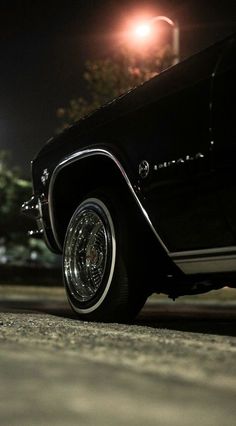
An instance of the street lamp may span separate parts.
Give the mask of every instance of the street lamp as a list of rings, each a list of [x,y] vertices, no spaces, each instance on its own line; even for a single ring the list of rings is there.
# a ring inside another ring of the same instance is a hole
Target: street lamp
[[[148,21],[142,24],[138,25],[135,29],[135,33],[136,37],[142,38],[146,38],[150,36],[151,32],[152,25],[158,21],[163,21],[170,25],[171,26],[173,31],[172,48],[174,57],[173,61],[173,65],[177,64],[179,61],[180,52],[179,33],[179,27],[177,22],[175,22],[171,19],[165,16],[155,16]]]

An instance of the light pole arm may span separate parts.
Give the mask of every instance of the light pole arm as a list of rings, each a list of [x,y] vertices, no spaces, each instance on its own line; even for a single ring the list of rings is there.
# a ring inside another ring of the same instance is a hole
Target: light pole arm
[[[179,33],[179,29],[178,25],[174,25],[176,26],[173,29],[173,55],[174,53],[173,65],[177,64],[180,60],[180,50]]]
[[[180,58],[180,32],[179,27],[177,22],[175,22],[171,19],[165,16],[154,16],[150,21],[150,22],[163,21],[167,23],[172,27],[173,33],[172,48],[174,57],[173,61],[173,65],[177,64],[179,62]]]

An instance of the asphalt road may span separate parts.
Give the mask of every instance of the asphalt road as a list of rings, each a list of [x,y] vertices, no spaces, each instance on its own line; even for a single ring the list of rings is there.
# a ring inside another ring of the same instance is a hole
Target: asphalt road
[[[133,324],[100,324],[77,321],[66,302],[63,289],[0,286],[0,424],[5,426],[64,425],[114,426],[127,425],[189,426],[193,425],[232,426],[236,424],[236,293],[233,297],[230,290],[208,296],[183,299],[173,303],[167,299],[154,297],[147,304]]]

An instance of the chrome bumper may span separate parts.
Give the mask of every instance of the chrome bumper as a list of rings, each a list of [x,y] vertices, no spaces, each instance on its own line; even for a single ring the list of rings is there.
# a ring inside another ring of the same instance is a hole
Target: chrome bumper
[[[55,243],[55,241],[50,225],[49,210],[48,205],[48,201],[44,194],[39,195],[33,195],[28,202],[27,200],[22,206],[21,211],[23,214],[36,221],[37,225],[37,229],[29,230],[27,235],[32,238],[43,238],[46,244],[51,251],[55,253],[59,253],[58,249]]]
[[[21,209],[22,214],[28,216],[28,217],[37,221],[38,229],[30,230],[28,232],[28,236],[34,238],[42,238],[44,231],[41,203],[40,199],[34,195],[30,198],[30,199],[22,204]]]
[[[39,203],[39,199],[33,195],[30,199],[22,204],[21,208],[21,212],[27,216],[28,216],[34,219],[38,219],[40,216]]]

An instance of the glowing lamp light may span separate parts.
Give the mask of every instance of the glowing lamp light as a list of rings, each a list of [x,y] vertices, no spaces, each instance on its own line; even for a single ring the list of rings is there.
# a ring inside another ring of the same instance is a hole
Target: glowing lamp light
[[[153,25],[159,21],[162,21],[168,24],[172,29],[172,39],[173,65],[177,64],[179,61],[180,52],[179,51],[180,47],[179,30],[178,22],[173,20],[166,16],[159,15],[153,17],[145,22],[145,17],[139,24],[134,22],[130,30],[125,33],[128,34],[127,41],[133,46],[138,47],[142,46],[141,47],[143,51],[154,39],[156,37],[160,38],[158,32],[157,27],[155,27],[155,32],[153,29]]]
[[[149,24],[141,24],[136,27],[134,32],[137,37],[141,39],[144,38],[148,37],[149,36],[151,32],[151,28]]]

